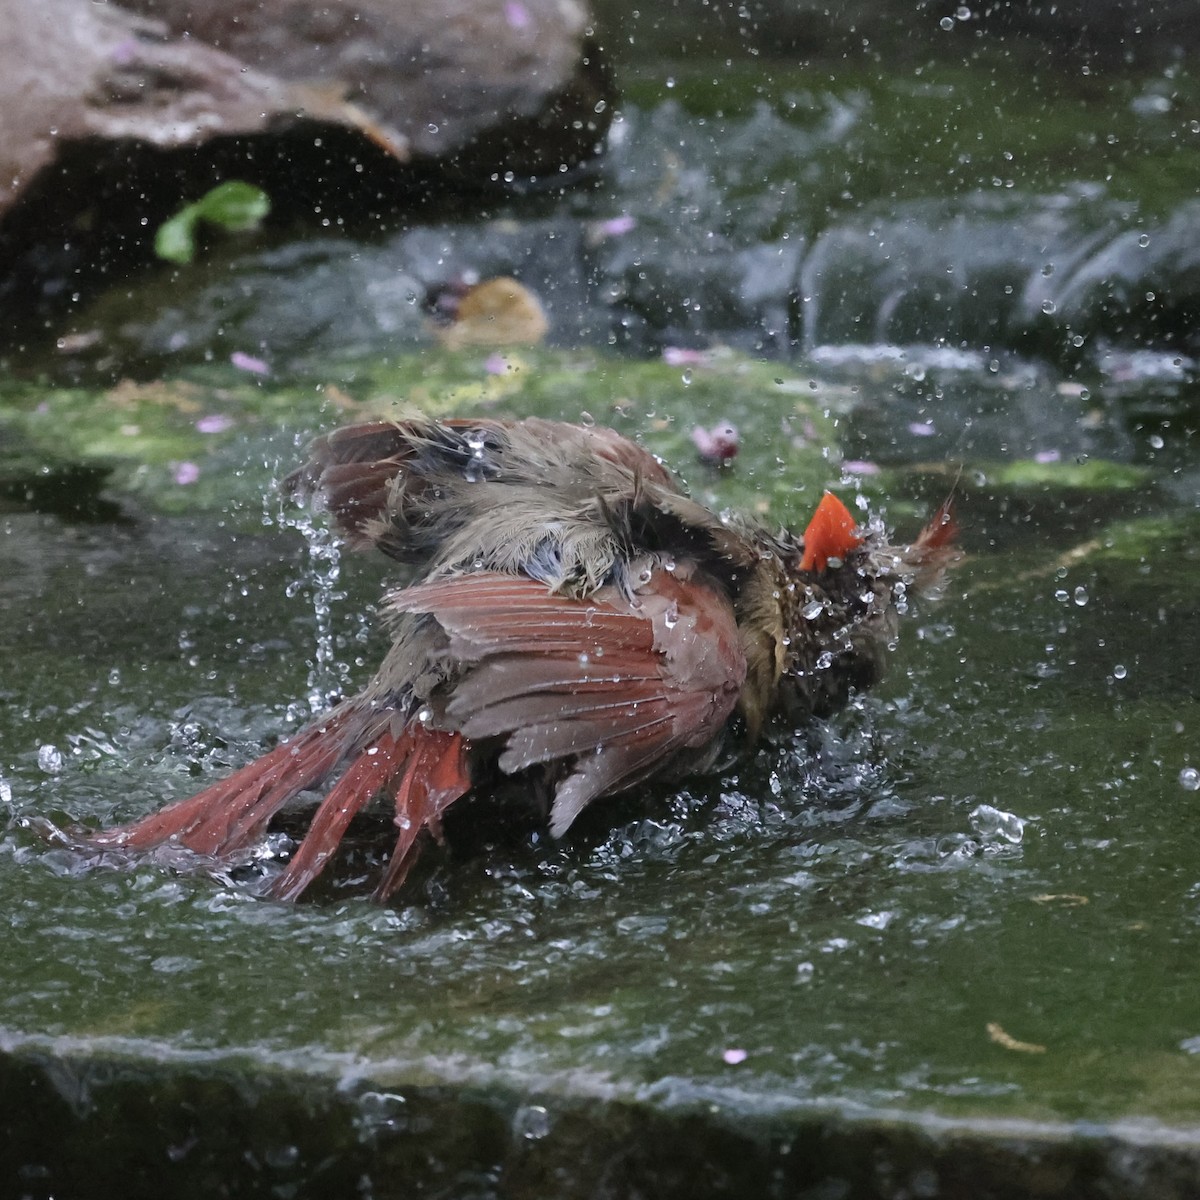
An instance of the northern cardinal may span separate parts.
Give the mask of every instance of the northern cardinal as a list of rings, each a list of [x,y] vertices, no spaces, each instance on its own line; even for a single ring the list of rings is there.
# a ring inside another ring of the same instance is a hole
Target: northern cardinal
[[[374,895],[383,900],[401,886],[426,830],[440,840],[442,812],[466,793],[486,791],[507,775],[542,797],[551,835],[562,837],[583,808],[601,797],[706,769],[725,751],[751,746],[773,716],[795,722],[829,713],[878,677],[906,594],[934,584],[956,555],[954,520],[947,501],[910,547],[891,547],[875,524],[862,531],[840,500],[826,492],[802,537],[711,511],[690,498],[655,456],[610,429],[540,420],[418,419],[349,425],[316,440],[309,461],[286,480],[287,491],[322,504],[353,547],[373,547],[421,572],[419,582],[387,593],[383,607],[393,644],[369,685],[266,755],[201,792],[128,826],[91,834],[91,845],[142,851],[169,841],[204,855],[233,858],[260,839],[273,815],[297,795],[339,776],[312,817],[307,833],[269,890],[276,898],[295,899],[327,865],[354,815],[383,793],[395,807],[396,845]]]

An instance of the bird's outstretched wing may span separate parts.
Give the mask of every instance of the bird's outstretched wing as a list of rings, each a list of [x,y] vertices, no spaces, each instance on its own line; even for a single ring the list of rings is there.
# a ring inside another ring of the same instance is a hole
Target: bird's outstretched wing
[[[498,760],[501,770],[511,774],[539,764],[562,764],[551,816],[551,833],[561,836],[586,804],[602,793],[619,792],[654,775],[680,769],[678,756],[686,751],[693,767],[701,764],[733,711],[747,670],[729,598],[685,565],[645,564],[632,595],[610,586],[582,599],[556,594],[536,580],[492,572],[452,575],[393,593],[387,603],[393,613],[430,614],[447,637],[446,655],[456,666],[440,695],[432,696],[433,719],[474,742],[499,738],[503,746]]]
[[[436,420],[415,417],[391,422],[370,422],[340,428],[313,441],[309,460],[285,481],[285,490],[301,499],[313,498],[331,514],[338,528],[355,547],[375,547],[393,557],[420,565],[442,559],[463,526],[498,509],[531,507],[543,522],[571,522],[589,518],[579,511],[599,497],[615,502],[648,484],[679,493],[672,475],[653,455],[609,428],[581,426],[532,418],[513,422],[489,418]]]

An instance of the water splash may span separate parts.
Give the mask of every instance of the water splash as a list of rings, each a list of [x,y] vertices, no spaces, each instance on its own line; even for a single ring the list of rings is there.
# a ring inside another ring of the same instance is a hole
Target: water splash
[[[1026,822],[1025,819],[987,804],[979,804],[969,815],[969,821],[975,832],[986,841],[1003,841],[1013,845],[1020,844],[1023,839]]]
[[[311,715],[315,716],[327,709],[349,689],[349,664],[339,659],[333,620],[333,606],[345,597],[345,592],[338,587],[341,577],[341,547],[336,535],[323,523],[315,520],[309,510],[285,511],[281,509],[272,514],[265,511],[264,522],[295,530],[303,536],[307,551],[306,570],[287,586],[286,594],[291,599],[307,591],[311,599],[315,629],[315,644],[306,683],[306,699]]]

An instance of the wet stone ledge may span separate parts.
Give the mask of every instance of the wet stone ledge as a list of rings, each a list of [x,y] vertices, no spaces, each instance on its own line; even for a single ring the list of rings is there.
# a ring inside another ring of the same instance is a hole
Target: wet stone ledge
[[[0,1058],[0,1173],[9,1194],[27,1196],[302,1196],[609,1197],[939,1197],[978,1200],[1076,1200],[1135,1195],[1144,1200],[1181,1200],[1192,1195],[1200,1172],[1200,1133],[1138,1123],[1076,1125],[1013,1120],[980,1121],[805,1106],[746,1090],[677,1093],[668,1081],[623,1095],[577,1094],[569,1084],[551,1092],[504,1082],[440,1080],[427,1064],[408,1071],[390,1064],[333,1078],[245,1055],[172,1052],[150,1044],[107,1054],[8,1037]]]

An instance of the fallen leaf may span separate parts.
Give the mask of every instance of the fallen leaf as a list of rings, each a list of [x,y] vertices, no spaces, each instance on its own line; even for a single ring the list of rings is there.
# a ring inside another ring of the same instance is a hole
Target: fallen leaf
[[[1041,1054],[1046,1052],[1046,1047],[1040,1044],[1024,1042],[1014,1038],[1003,1029],[998,1023],[990,1022],[986,1025],[987,1032],[991,1041],[1005,1049],[1016,1052],[1031,1054]]]

